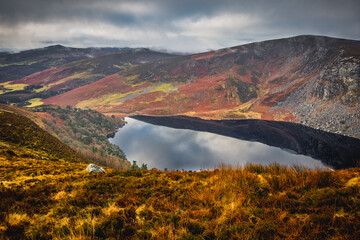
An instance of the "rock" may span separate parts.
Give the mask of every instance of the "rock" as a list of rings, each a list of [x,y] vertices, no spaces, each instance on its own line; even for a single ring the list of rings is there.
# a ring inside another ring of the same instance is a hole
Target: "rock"
[[[103,168],[98,166],[94,164],[89,164],[86,169],[86,171],[90,172],[91,173],[95,173],[104,172],[104,173],[106,172]]]
[[[107,134],[107,138],[114,138],[116,133],[117,132],[114,132]]]

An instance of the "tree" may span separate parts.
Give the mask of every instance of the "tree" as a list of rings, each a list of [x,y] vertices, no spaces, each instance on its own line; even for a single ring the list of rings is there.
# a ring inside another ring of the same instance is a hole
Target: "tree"
[[[137,164],[136,160],[135,162],[134,160],[131,166],[131,170],[139,170],[140,168]]]
[[[144,162],[141,166],[141,170],[147,170],[147,164],[144,164]]]
[[[141,167],[138,166],[136,161],[133,161],[132,165],[131,166],[131,170],[147,170],[147,164],[142,164]]]

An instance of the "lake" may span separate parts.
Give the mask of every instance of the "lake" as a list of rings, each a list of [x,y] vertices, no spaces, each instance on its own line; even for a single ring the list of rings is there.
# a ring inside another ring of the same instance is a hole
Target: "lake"
[[[324,138],[331,142],[338,141],[344,141],[342,136],[324,133],[301,126],[301,130],[296,129],[295,125],[280,125],[276,122],[255,120],[219,121],[209,121],[184,117],[153,117],[137,116],[138,119],[130,118],[125,118],[127,123],[109,141],[122,149],[130,162],[136,161],[138,165],[147,164],[148,170],[152,168],[174,170],[200,170],[213,169],[223,164],[234,166],[243,166],[250,163],[267,165],[273,163],[290,166],[296,165],[314,169],[335,168],[343,168],[342,165],[346,167],[348,163],[340,162],[345,160],[336,155],[344,150],[335,151]],[[300,134],[306,134],[306,144],[310,145],[306,147],[301,145],[304,139],[296,140],[296,137],[305,138]],[[329,163],[317,156],[328,155],[332,157]],[[350,142],[356,146],[359,142],[350,138]],[[289,129],[294,130],[298,136],[294,137],[294,133],[289,133]],[[325,149],[318,151],[320,145]],[[348,160],[348,155],[343,157]]]

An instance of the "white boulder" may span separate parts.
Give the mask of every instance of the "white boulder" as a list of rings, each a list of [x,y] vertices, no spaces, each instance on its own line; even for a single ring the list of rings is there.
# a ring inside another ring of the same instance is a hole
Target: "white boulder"
[[[91,164],[88,165],[86,169],[86,171],[90,172],[91,173],[98,173],[102,172],[104,173],[106,172],[103,168],[91,163]]]

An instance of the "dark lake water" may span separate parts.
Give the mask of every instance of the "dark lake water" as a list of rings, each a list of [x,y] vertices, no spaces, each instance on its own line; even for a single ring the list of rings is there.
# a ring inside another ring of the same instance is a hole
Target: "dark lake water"
[[[272,125],[265,127],[256,125],[249,128],[249,124],[259,124],[259,122],[240,122],[228,121],[211,121],[193,120],[189,118],[180,119],[172,118],[153,118],[144,117],[143,121],[138,120],[131,118],[126,118],[127,124],[116,133],[114,138],[109,138],[110,142],[119,146],[125,153],[129,162],[136,161],[139,165],[147,163],[148,169],[155,168],[162,170],[166,168],[170,170],[190,170],[213,169],[223,164],[235,166],[242,166],[248,163],[261,164],[267,165],[273,163],[290,166],[298,165],[310,168],[333,168],[332,166],[319,160],[314,158],[313,149],[303,148],[299,142],[281,127],[281,131],[276,128]],[[258,133],[260,130],[264,133],[266,141],[261,138]],[[251,128],[255,129],[255,133],[247,132]],[[275,142],[283,142],[285,146],[280,146]],[[245,136],[241,135],[246,132]]]

